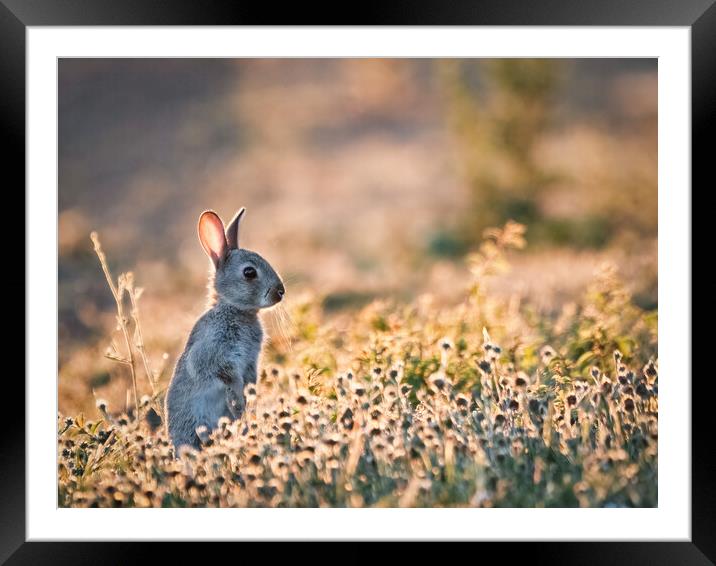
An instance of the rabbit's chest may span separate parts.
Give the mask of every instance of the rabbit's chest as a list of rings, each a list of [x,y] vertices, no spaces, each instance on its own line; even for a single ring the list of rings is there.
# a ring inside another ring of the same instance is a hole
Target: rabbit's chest
[[[262,341],[262,332],[260,327],[245,327],[238,329],[229,327],[222,337],[223,349],[227,357],[235,362],[239,362],[243,359],[247,362],[254,361],[257,359],[260,352]]]
[[[238,345],[235,347],[227,349],[226,356],[233,360],[238,361],[245,358],[248,361],[257,359],[260,351],[259,345],[252,345]]]

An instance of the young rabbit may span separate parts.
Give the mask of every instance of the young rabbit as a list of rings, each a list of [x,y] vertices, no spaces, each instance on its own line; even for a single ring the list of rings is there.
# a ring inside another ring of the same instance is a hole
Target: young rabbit
[[[245,210],[241,208],[225,230],[221,218],[212,211],[205,211],[200,217],[198,227],[199,240],[214,266],[210,279],[210,308],[196,322],[176,366],[166,397],[167,431],[177,454],[180,446],[187,445],[197,448],[201,445],[196,429],[206,427],[210,433],[217,425],[220,417],[238,418],[244,410],[243,388],[247,383],[256,383],[258,357],[261,349],[263,333],[258,314],[259,309],[270,307],[282,300],[285,290],[281,279],[267,261],[254,252],[239,248],[238,235],[240,222]]]

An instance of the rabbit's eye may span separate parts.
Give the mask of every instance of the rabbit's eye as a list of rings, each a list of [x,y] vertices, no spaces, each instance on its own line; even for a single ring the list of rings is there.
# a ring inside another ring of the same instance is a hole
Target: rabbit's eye
[[[253,267],[248,267],[244,268],[243,273],[245,278],[248,279],[252,279],[256,278],[257,274],[256,269]]]

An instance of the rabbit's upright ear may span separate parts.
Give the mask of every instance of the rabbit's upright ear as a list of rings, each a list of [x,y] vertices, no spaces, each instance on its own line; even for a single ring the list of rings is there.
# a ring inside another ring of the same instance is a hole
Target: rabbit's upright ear
[[[229,248],[225,236],[223,222],[215,212],[211,211],[204,211],[200,217],[198,227],[198,233],[200,241],[206,253],[210,258],[217,269],[225,258]]]
[[[245,212],[245,208],[243,206],[236,214],[228,225],[226,229],[226,239],[229,249],[239,249],[239,226],[241,219]]]

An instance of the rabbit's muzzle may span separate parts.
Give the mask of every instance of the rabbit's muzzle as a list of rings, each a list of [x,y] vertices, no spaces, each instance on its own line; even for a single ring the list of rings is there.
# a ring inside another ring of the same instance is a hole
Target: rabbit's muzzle
[[[285,293],[285,288],[283,284],[280,283],[272,289],[270,293],[272,301],[274,304],[281,301]]]

